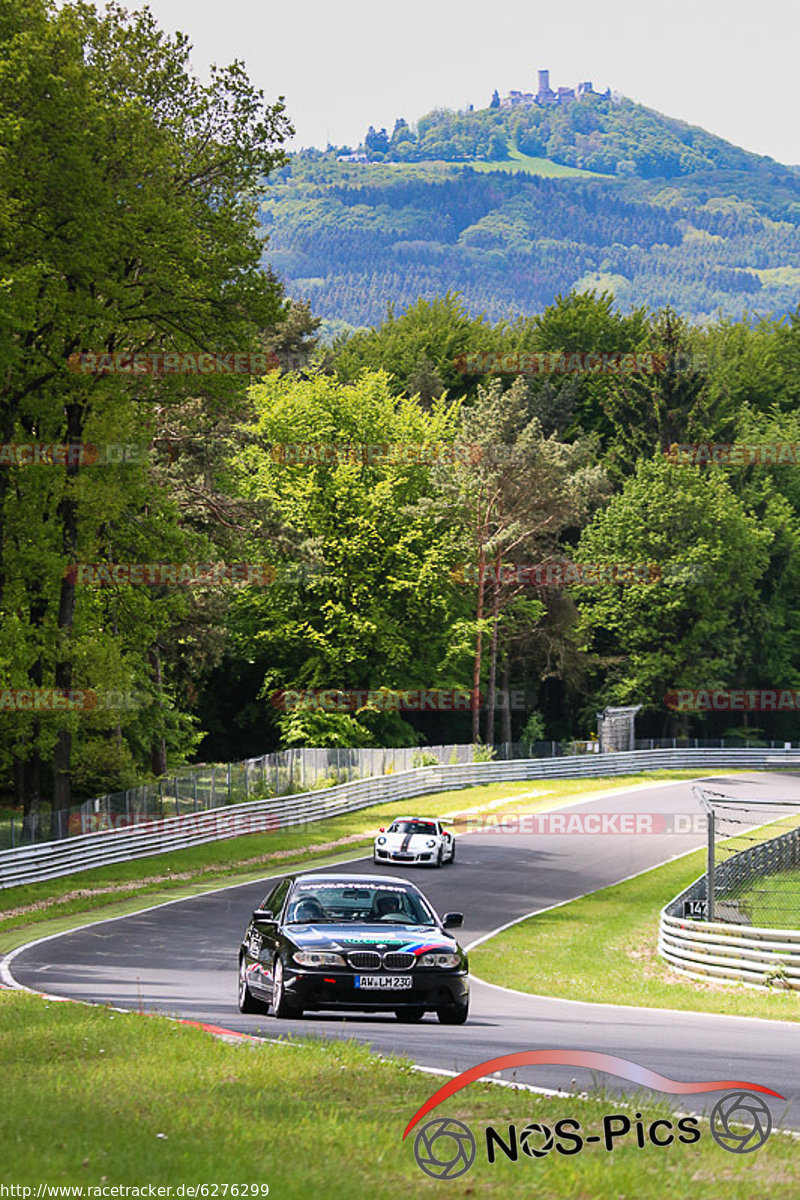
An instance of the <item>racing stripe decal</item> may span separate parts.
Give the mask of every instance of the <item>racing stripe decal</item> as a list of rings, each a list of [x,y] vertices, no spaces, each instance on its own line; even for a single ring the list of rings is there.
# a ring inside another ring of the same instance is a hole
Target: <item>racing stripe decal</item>
[[[418,943],[416,944],[407,945],[402,948],[403,952],[412,953],[417,956],[421,955],[429,951],[451,952],[453,948],[452,945],[444,945],[440,943]]]
[[[404,837],[401,845],[400,852],[407,852],[411,840],[414,835],[413,833],[407,833]]]

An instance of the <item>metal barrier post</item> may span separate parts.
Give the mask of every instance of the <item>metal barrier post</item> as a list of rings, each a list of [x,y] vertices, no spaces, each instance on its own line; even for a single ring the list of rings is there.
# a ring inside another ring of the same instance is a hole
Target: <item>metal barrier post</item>
[[[715,894],[715,815],[713,809],[710,805],[707,817],[708,838],[707,861],[707,908],[706,919],[709,923],[714,921],[715,914],[714,910]]]

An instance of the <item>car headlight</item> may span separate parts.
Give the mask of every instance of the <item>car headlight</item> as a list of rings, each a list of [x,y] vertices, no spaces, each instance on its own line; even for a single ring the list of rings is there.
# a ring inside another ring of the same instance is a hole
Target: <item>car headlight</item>
[[[386,840],[385,836],[381,836],[376,839],[378,845],[382,845],[385,844]]]
[[[436,843],[435,839],[431,839],[427,840],[426,845],[429,849],[435,847]]]
[[[294,952],[293,957],[295,962],[302,966],[315,967],[333,966],[342,967],[346,965],[343,956],[337,953],[320,951],[301,951]]]
[[[458,954],[451,952],[438,952],[434,953],[427,953],[421,956],[419,960],[419,965],[423,967],[441,967],[450,968],[460,966],[460,959]]]

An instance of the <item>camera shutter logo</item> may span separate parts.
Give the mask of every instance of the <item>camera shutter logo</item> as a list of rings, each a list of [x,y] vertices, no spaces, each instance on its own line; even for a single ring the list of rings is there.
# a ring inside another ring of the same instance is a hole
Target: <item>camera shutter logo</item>
[[[532,1123],[525,1126],[520,1135],[520,1145],[523,1151],[528,1157],[543,1158],[549,1153],[553,1146],[554,1141],[553,1134],[548,1126],[537,1123]],[[542,1139],[541,1145],[536,1145],[537,1138]]]
[[[710,1130],[713,1138],[720,1146],[733,1153],[742,1154],[757,1150],[768,1140],[772,1127],[771,1111],[760,1097],[745,1091],[736,1091],[724,1096],[714,1107],[710,1115]],[[746,1126],[745,1133],[733,1126]]]
[[[450,1118],[438,1118],[428,1122],[419,1130],[414,1143],[414,1153],[418,1166],[432,1178],[449,1180],[457,1178],[467,1172],[474,1163],[476,1152],[476,1141],[469,1128],[460,1121]]]

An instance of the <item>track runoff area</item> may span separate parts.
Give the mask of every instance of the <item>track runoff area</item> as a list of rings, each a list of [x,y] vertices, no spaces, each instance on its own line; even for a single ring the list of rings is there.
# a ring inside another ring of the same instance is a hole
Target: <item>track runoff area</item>
[[[51,995],[168,1015],[271,1039],[293,1036],[356,1039],[383,1054],[402,1054],[429,1071],[460,1072],[492,1058],[531,1049],[587,1051],[618,1056],[675,1080],[744,1079],[764,1084],[790,1102],[767,1100],[782,1128],[800,1127],[800,1026],[789,1022],[561,1000],[511,991],[473,978],[469,1023],[444,1030],[432,1013],[415,1026],[381,1015],[310,1014],[296,1021],[237,1012],[237,954],[244,928],[267,890],[265,881],[233,886],[33,942],[9,955],[3,965],[4,981]],[[557,809],[508,820],[472,820],[472,831],[458,836],[456,864],[441,870],[375,865],[369,854],[325,870],[406,876],[423,889],[438,911],[463,911],[465,920],[458,939],[467,949],[525,917],[621,881],[706,845],[706,816],[693,790],[693,781],[658,782],[601,792],[559,805]],[[786,815],[780,800],[800,800],[800,776],[784,772],[703,776],[702,783],[716,792],[755,798],[760,802],[750,815],[753,827]],[[514,1081],[538,1088],[583,1092],[602,1086],[621,1095],[640,1086],[570,1064],[515,1068]],[[588,929],[600,960],[604,952],[603,929]],[[675,1099],[676,1107],[687,1107],[685,1097]]]

